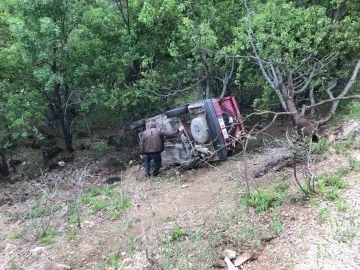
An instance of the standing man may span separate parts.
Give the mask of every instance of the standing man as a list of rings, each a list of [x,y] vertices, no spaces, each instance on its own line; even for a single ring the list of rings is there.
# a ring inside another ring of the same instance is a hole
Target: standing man
[[[156,128],[156,124],[157,124],[155,120],[151,120],[149,124],[150,128],[144,131],[142,139],[140,146],[141,150],[140,158],[144,158],[145,168],[145,176],[148,177],[150,176],[150,164],[151,160],[154,160],[155,168],[153,172],[153,176],[158,176],[162,161],[161,153],[164,149],[164,136],[171,136],[177,134],[185,129],[182,124],[177,130],[170,132],[164,131]]]

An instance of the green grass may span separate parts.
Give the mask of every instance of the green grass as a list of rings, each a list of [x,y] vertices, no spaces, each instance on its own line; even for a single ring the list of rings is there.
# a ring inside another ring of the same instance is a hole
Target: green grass
[[[127,196],[127,195],[124,191],[123,193],[120,197],[115,200],[114,204],[115,210],[122,210],[130,207],[131,205],[131,198]]]
[[[3,216],[7,218],[14,218],[18,216],[19,212],[17,211],[11,212],[7,211],[3,213]]]
[[[266,189],[259,190],[259,192],[252,192],[254,193],[249,192],[245,194],[242,198],[243,204],[248,205],[253,207],[260,212],[264,212],[268,210],[272,207],[281,205],[284,200],[286,195],[286,191],[289,186],[287,182],[281,181],[270,186]]]
[[[182,238],[184,234],[184,233],[180,227],[176,225],[175,225],[172,230],[171,233],[171,239],[175,241],[176,241]]]
[[[20,238],[23,234],[24,236],[25,231],[22,229],[18,229],[20,230],[15,230],[10,233],[8,237],[10,238],[8,239],[15,239]]]
[[[115,189],[116,185],[112,185],[114,186],[103,188],[104,189],[96,188],[90,188],[84,193],[80,199],[81,204],[85,205],[89,205],[94,212],[105,211],[109,213],[109,220],[115,220],[120,218],[125,209],[129,208],[131,205],[131,198],[127,196],[126,191],[122,190],[120,192]]]
[[[313,143],[312,145],[313,149],[312,150],[313,154],[320,155],[320,156],[324,156],[328,151],[330,147],[328,139],[324,138],[321,138],[317,143]]]
[[[318,180],[320,184],[324,185],[327,187],[332,187],[338,189],[342,189],[346,188],[347,185],[342,178],[342,174],[338,173],[337,174],[325,176],[324,174],[320,175]]]
[[[86,205],[90,203],[92,198],[90,196],[86,195],[82,195],[80,199],[80,203],[84,205]]]
[[[122,190],[119,191],[115,188],[119,187],[120,183],[114,183],[113,185],[101,188],[91,187],[84,192],[80,198],[80,203],[83,205],[88,205],[94,212],[103,211],[107,212],[109,220],[116,220],[120,218],[125,209],[129,208],[131,205],[131,198],[128,197],[126,191]]]
[[[336,220],[335,223],[335,231],[334,238],[339,241],[347,244],[350,246],[352,245],[355,238],[358,232],[359,228],[359,226],[356,219],[360,216],[359,215],[356,211],[354,211],[346,218],[341,219],[343,220]]]
[[[343,179],[344,176],[350,173],[355,170],[359,170],[359,163],[355,161],[350,161],[350,163],[348,166],[339,168],[335,173],[329,175],[321,174],[318,178],[316,190],[317,190],[318,194],[329,200],[336,200],[340,199],[340,192],[348,186],[346,182]]]
[[[338,200],[336,204],[337,206],[337,210],[341,212],[346,212],[348,210],[348,206],[346,202],[343,200]]]
[[[14,259],[13,258],[10,262],[9,270],[22,270],[25,268],[19,267],[18,262]]]
[[[346,156],[348,156],[350,152],[349,146],[345,143],[339,143],[334,146],[336,154]]]
[[[55,242],[54,239],[57,233],[57,232],[54,228],[50,227],[45,231],[41,232],[39,235],[39,241],[42,243],[47,244],[49,245],[54,243]]]
[[[85,205],[90,203],[91,202],[93,198],[100,196],[102,194],[102,190],[100,188],[90,187],[81,195],[80,202]]]
[[[357,140],[354,144],[354,148],[358,150],[360,149],[360,140]]]
[[[354,132],[350,132],[345,140],[338,143],[334,145],[334,148],[337,154],[343,155],[345,156],[349,156],[350,152],[350,151],[352,148],[356,148],[357,144],[357,141],[355,140],[355,136]]]
[[[105,153],[111,150],[111,149],[108,145],[99,143],[94,143],[91,149],[91,150],[96,153]]]
[[[95,198],[95,199],[91,201],[91,203],[93,211],[98,212],[96,211],[104,210],[108,208],[109,208],[110,201],[104,200],[97,198]]]
[[[134,236],[131,236],[127,239],[126,250],[129,254],[130,253],[134,252],[136,249],[136,238]]]
[[[89,187],[86,192],[86,194],[87,194],[91,197],[96,197],[102,194],[102,192],[100,188],[90,187]]]
[[[53,206],[53,210],[52,208],[53,212],[55,212],[59,211],[62,207],[60,205],[57,205]]]
[[[67,237],[72,240],[74,240],[78,234],[79,232],[79,231],[78,227],[73,226],[67,233]]]
[[[283,227],[279,216],[278,213],[276,213],[273,218],[273,222],[274,232],[277,236],[278,235],[283,231]]]
[[[360,103],[358,101],[354,101],[350,103],[351,104],[347,106],[347,109],[350,108],[350,111],[347,117],[346,118],[350,120],[351,119],[360,119]]]
[[[302,240],[308,233],[308,228],[301,228],[301,229],[299,233],[299,236]]]
[[[105,196],[109,197],[113,197],[116,193],[116,192],[113,187],[110,186],[110,187],[105,188],[104,192]]]
[[[25,219],[31,219],[38,218],[50,215],[51,211],[54,212],[55,212],[59,211],[62,207],[59,205],[54,205],[51,210],[44,208],[42,205],[38,204],[34,206],[33,206],[31,210],[27,213],[25,215]]]
[[[328,220],[330,216],[330,212],[328,208],[323,208],[319,210],[319,214],[321,221],[322,221],[324,222]]]
[[[100,262],[99,266],[96,268],[94,268],[98,270],[115,269],[121,269],[120,266],[120,257],[118,254],[114,253],[109,253],[104,260]]]
[[[31,209],[31,211],[26,214],[25,217],[27,219],[37,218],[48,215],[48,211],[44,208],[43,207],[43,206],[39,204],[35,206]]]

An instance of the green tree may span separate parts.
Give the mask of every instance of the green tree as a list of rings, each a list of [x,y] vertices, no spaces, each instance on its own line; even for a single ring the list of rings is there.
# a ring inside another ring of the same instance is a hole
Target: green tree
[[[245,2],[247,10],[247,16],[240,19],[238,25],[235,29],[237,37],[234,41],[233,52],[239,55],[246,55],[249,51],[251,55],[248,59],[256,62],[263,77],[263,87],[270,87],[280,102],[283,109],[290,113],[296,125],[310,135],[320,126],[328,122],[336,110],[340,99],[345,98],[355,81],[360,65],[356,59],[360,59],[358,37],[355,33],[359,33],[360,27],[359,19],[346,16],[342,16],[341,20],[337,21],[328,16],[326,8],[316,5],[310,5],[306,7],[299,7],[293,2],[282,0],[273,0],[264,2],[258,1]],[[327,102],[331,102],[331,106],[326,114],[318,120],[313,119],[305,114],[306,110]],[[338,86],[339,81],[348,79],[347,86]],[[301,107],[300,98],[308,101],[308,106]]]
[[[42,113],[43,105],[37,91],[36,91],[34,82],[32,79],[31,68],[23,60],[20,48],[13,38],[10,31],[7,21],[11,15],[7,11],[6,4],[11,6],[11,1],[5,1],[0,6],[0,12],[1,16],[0,23],[1,40],[0,45],[0,155],[1,159],[0,166],[0,173],[7,175],[10,173],[8,169],[6,154],[6,149],[12,146],[25,137],[30,133],[34,133],[42,118]]]
[[[185,94],[194,93],[193,98],[199,98],[225,95],[231,78],[237,66],[237,59],[226,57],[226,54],[221,53],[221,49],[231,43],[233,39],[231,29],[235,20],[239,15],[242,9],[238,1],[186,1],[164,0],[162,1],[144,1],[139,17],[140,20],[150,32],[155,49],[151,58],[154,68],[146,71],[147,82],[152,82],[152,87],[154,94],[163,97],[175,96],[179,98]],[[229,9],[229,5],[235,8]]]

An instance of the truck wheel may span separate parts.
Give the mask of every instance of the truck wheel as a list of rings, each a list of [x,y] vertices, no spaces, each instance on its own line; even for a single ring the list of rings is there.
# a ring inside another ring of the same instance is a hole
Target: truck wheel
[[[209,99],[204,101],[204,106],[206,110],[206,118],[210,133],[210,136],[213,142],[213,145],[214,149],[218,151],[217,155],[220,160],[226,160],[227,158],[227,151],[225,147],[225,143],[219,123],[217,118],[215,112],[211,99]]]
[[[164,113],[168,118],[175,117],[175,116],[179,116],[188,112],[188,110],[187,106],[181,106],[183,107],[176,108],[168,111]]]
[[[145,120],[143,119],[136,121],[131,124],[130,123],[130,128],[134,130],[135,129],[140,127],[144,127],[145,125]]]

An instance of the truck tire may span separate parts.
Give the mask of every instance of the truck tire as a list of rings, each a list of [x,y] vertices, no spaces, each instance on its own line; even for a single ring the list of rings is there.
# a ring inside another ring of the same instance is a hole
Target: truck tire
[[[188,110],[187,106],[181,106],[183,107],[176,108],[168,111],[164,113],[168,118],[179,116],[184,114],[188,112]]]
[[[145,120],[143,119],[136,121],[130,124],[130,128],[134,130],[135,129],[139,128],[140,127],[145,127]]]
[[[204,101],[204,105],[206,112],[206,118],[210,133],[210,136],[213,142],[213,146],[216,151],[218,151],[217,155],[220,160],[226,160],[227,158],[227,151],[225,147],[225,143],[219,123],[217,118],[215,112],[211,99],[209,99]]]

